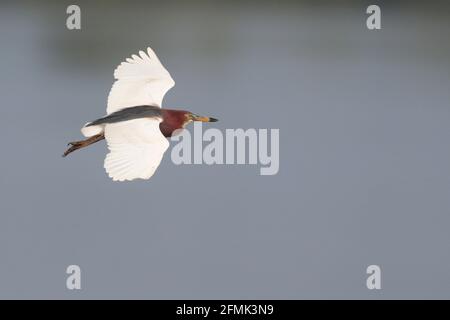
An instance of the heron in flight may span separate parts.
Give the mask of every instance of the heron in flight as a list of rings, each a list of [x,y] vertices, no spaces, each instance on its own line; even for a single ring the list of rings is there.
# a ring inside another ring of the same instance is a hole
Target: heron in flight
[[[148,179],[153,175],[160,163],[164,153],[169,145],[167,138],[175,134],[177,129],[182,129],[191,121],[214,122],[218,119],[200,116],[188,111],[161,108],[163,97],[176,83],[161,63],[152,49],[148,47],[147,52],[140,51],[138,55],[133,55],[117,67],[114,73],[115,80],[108,97],[106,116],[85,124],[81,131],[87,139],[68,143],[70,147],[64,152],[63,157],[79,149],[105,139],[109,150],[104,162],[104,167],[109,176],[115,181],[122,181],[138,179]]]

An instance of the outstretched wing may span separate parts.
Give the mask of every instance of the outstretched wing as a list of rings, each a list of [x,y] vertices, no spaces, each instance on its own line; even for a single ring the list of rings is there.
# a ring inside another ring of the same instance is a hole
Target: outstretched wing
[[[109,124],[105,125],[105,138],[110,151],[105,158],[104,166],[109,176],[115,181],[121,181],[139,179],[148,179],[153,175],[160,163],[164,153],[169,146],[169,142],[162,134],[159,128],[160,118],[145,118]]]
[[[119,65],[114,72],[114,76],[116,80],[112,87],[108,97],[107,114],[109,114],[124,108],[129,107],[143,105],[151,105],[161,107],[163,98],[167,91],[175,85],[174,81],[167,70],[165,69],[152,49],[148,48],[146,53],[140,50],[139,55],[133,55],[124,62]]]

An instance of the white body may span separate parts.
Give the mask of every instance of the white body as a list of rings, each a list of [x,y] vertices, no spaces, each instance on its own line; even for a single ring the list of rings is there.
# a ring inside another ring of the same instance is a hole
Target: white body
[[[159,128],[159,123],[163,120],[159,118],[143,118],[114,123],[89,126],[85,125],[81,130],[84,136],[89,137],[99,134],[104,133],[107,144],[110,151],[105,158],[104,166],[109,176],[115,181],[121,181],[139,179],[148,179],[153,175],[169,145],[168,140],[164,137]],[[130,106],[151,105],[160,107],[165,93],[176,84],[168,72],[163,66],[152,49],[148,48],[147,53],[140,51],[139,56],[135,55],[120,64],[114,72],[115,81],[108,96],[107,115]]]

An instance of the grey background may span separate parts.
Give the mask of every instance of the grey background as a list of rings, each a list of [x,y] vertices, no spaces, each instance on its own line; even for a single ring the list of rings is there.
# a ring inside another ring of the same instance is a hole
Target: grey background
[[[0,4],[1,181],[0,188],[0,298],[208,298],[365,298],[450,298],[450,196],[450,92],[450,22],[449,5],[442,1],[414,2],[375,2],[382,6],[382,31],[368,31],[365,25],[367,1],[250,2],[234,1],[223,3],[208,1],[158,3],[130,1],[76,1],[82,8],[82,31],[68,31],[65,26],[67,1],[17,2]],[[167,152],[153,179],[129,183],[113,183],[102,169],[106,148],[103,142],[63,160],[61,156],[67,142],[81,138],[78,128],[86,122],[104,114],[114,68],[126,57],[149,45],[153,47],[178,84],[165,97],[164,105],[220,118],[213,128],[280,128],[280,170],[277,176],[259,176],[259,166],[173,165]],[[67,265],[76,263],[82,267],[82,291],[68,291],[65,287]],[[365,287],[367,265],[378,264],[382,269],[382,291],[370,291]]]

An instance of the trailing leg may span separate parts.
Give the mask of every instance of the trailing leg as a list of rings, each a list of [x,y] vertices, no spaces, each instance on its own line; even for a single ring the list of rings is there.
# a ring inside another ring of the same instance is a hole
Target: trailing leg
[[[65,157],[69,154],[77,150],[88,146],[92,144],[102,140],[105,138],[103,133],[99,133],[101,134],[95,135],[84,140],[67,143],[70,147],[64,152],[63,157]]]

